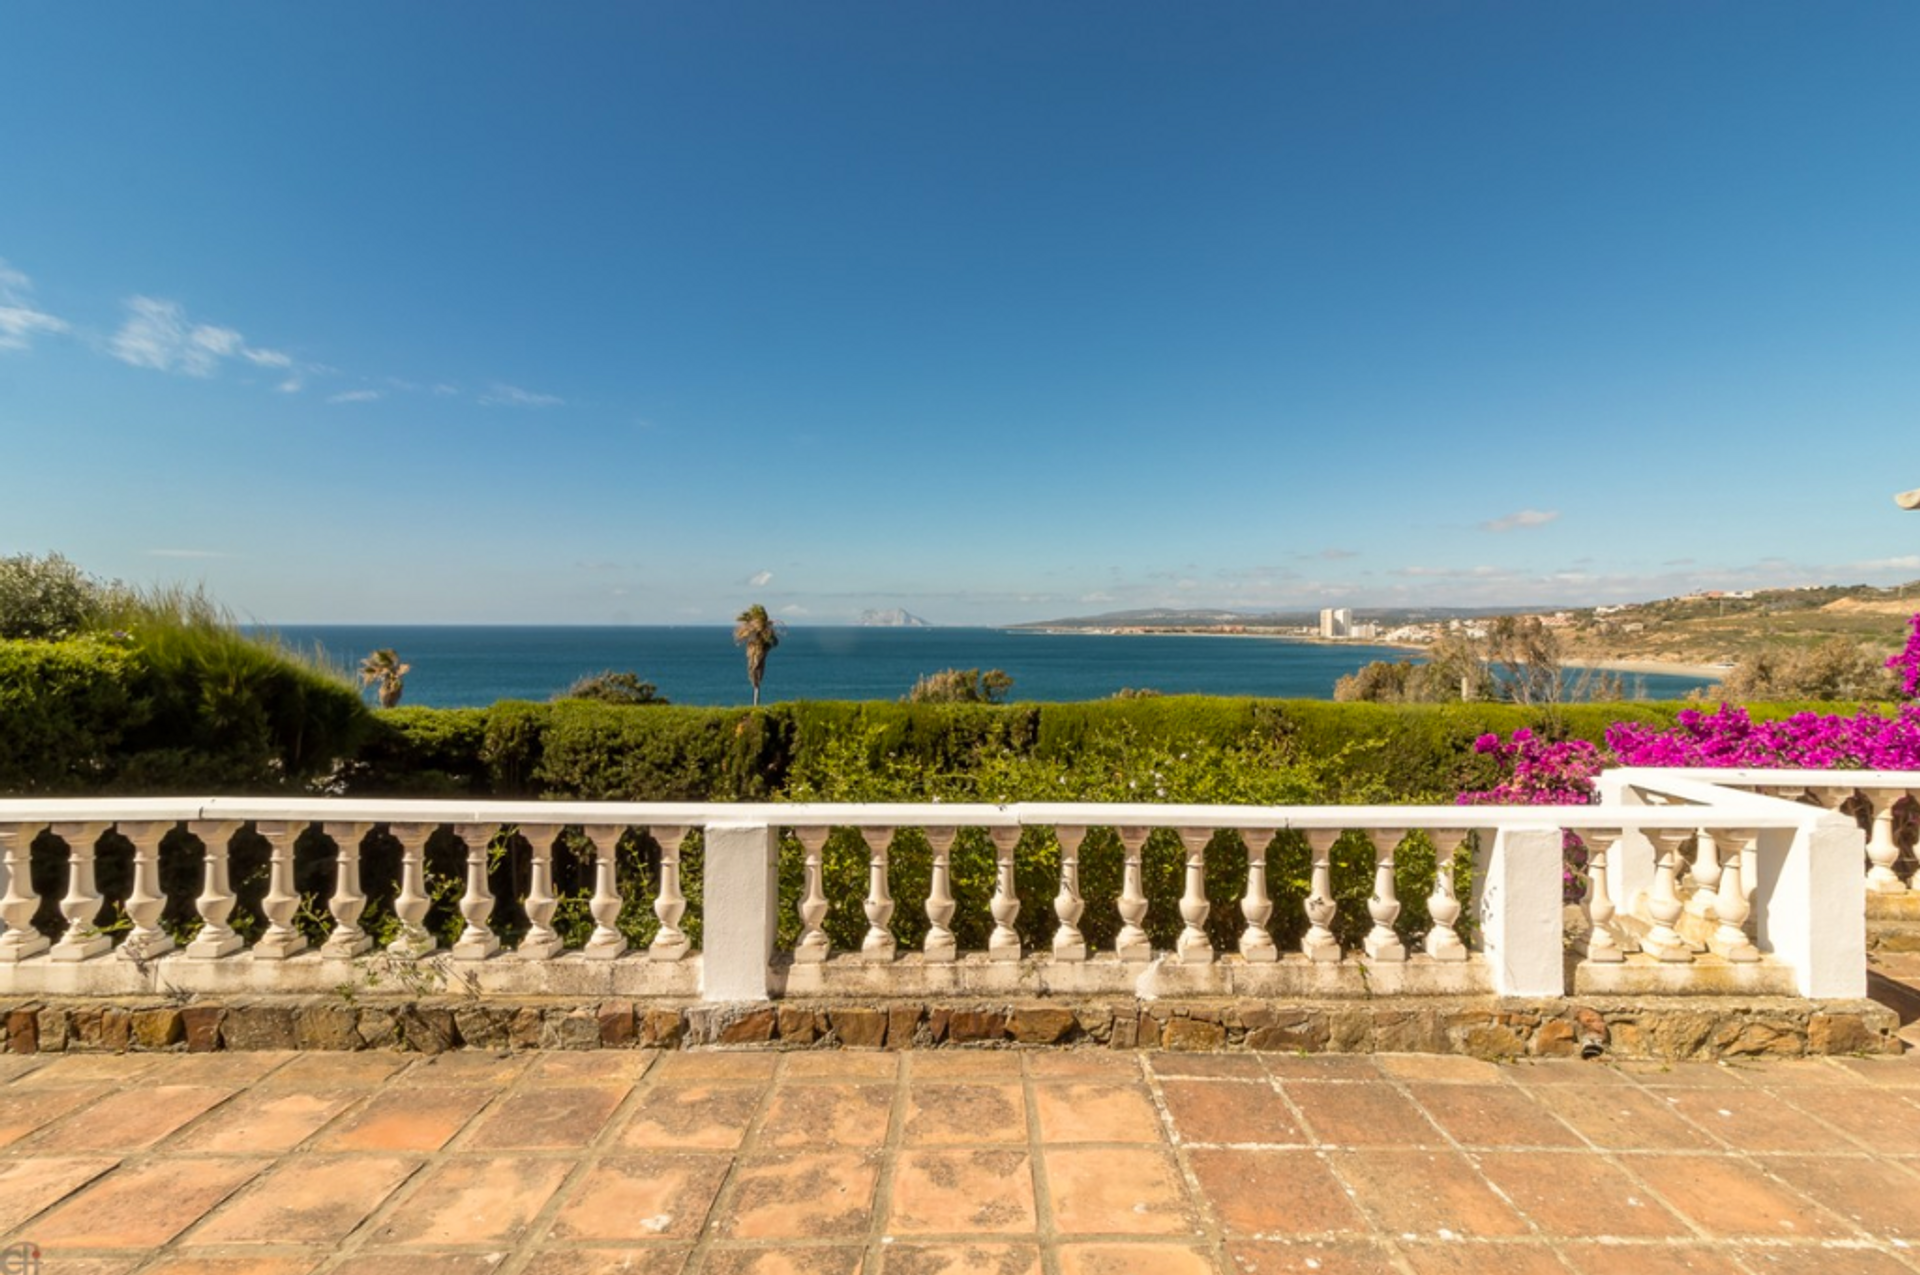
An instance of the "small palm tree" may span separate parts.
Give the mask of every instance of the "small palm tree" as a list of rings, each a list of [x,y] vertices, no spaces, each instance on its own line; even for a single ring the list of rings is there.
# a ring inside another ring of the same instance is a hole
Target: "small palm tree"
[[[403,692],[404,677],[410,670],[410,665],[401,662],[393,648],[383,648],[373,652],[360,663],[359,672],[364,686],[377,685],[378,702],[382,708],[393,708],[399,703]]]
[[[757,706],[768,653],[779,644],[781,625],[770,617],[763,605],[753,604],[737,617],[734,639],[736,644],[745,646],[748,674],[753,692],[753,704]]]

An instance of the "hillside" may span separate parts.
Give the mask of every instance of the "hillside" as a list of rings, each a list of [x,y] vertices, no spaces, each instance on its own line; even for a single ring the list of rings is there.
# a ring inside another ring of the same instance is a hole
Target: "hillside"
[[[1910,616],[1920,609],[1920,583],[1891,589],[1849,586],[1754,591],[1741,594],[1705,594],[1619,607],[1601,607],[1559,613],[1568,618],[1562,633],[1569,657],[1591,660],[1655,660],[1695,664],[1730,664],[1765,648],[1811,646],[1831,638],[1844,638],[1890,656],[1903,646]]]

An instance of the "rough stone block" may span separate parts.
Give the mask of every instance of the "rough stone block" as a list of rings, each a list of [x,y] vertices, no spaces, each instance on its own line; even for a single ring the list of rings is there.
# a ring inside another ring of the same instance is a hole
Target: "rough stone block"
[[[1109,1043],[1114,1017],[1110,1010],[1102,1008],[1081,1008],[1074,1011],[1075,1021],[1080,1032],[1089,1039],[1102,1044]]]
[[[1408,1053],[1448,1053],[1448,1035],[1438,1013],[1429,1009],[1381,1010],[1375,1012],[1372,1035],[1374,1050],[1381,1052]]]
[[[1364,1053],[1373,1051],[1373,1015],[1361,1006],[1336,1009],[1328,1014],[1329,1039],[1328,1046],[1331,1051],[1347,1053]]]
[[[69,1036],[69,1048],[74,1051],[97,1051],[101,1049],[102,1021],[102,1008],[97,1006],[83,1006],[72,1011],[68,1016]]]
[[[222,1039],[226,1048],[239,1051],[292,1050],[298,1047],[294,1008],[285,1005],[248,1004],[231,1007],[221,1027]]]
[[[888,1024],[887,1013],[871,1008],[849,1007],[829,1009],[828,1014],[829,1023],[843,1046],[851,1048],[878,1048],[883,1044]]]
[[[540,1009],[528,1006],[522,1006],[511,1013],[506,1026],[508,1049],[527,1050],[538,1048],[541,1041],[543,1016]]]
[[[561,1010],[550,1010],[544,1015],[539,1047],[551,1050],[589,1050],[597,1048],[600,1042],[600,1025],[596,1013],[583,1008]]]
[[[1714,1032],[1711,1044],[1715,1054],[1724,1057],[1740,1057],[1764,1055],[1796,1056],[1805,1052],[1805,1037],[1796,1025],[1780,1020],[1757,1019],[1742,1023],[1737,1021],[1722,1023]]]
[[[1225,1028],[1218,1023],[1192,1018],[1175,1018],[1166,1025],[1161,1040],[1162,1047],[1170,1051],[1190,1052],[1219,1050],[1225,1043]]]
[[[643,1046],[669,1048],[677,1046],[685,1037],[688,1025],[680,1011],[669,1009],[654,1009],[646,1011],[641,1021],[641,1042]]]
[[[1046,1006],[1017,1007],[1010,1011],[1007,1020],[1008,1031],[1019,1043],[1048,1045],[1059,1043],[1073,1032],[1077,1024],[1073,1012],[1063,1008]]]
[[[305,1050],[350,1051],[361,1048],[362,1041],[357,1028],[357,1012],[345,1003],[327,1002],[301,1006],[293,1012],[294,1034],[299,1048]]]
[[[188,1005],[181,1010],[182,1024],[188,1051],[194,1053],[211,1052],[222,1047],[224,1022],[228,1012],[223,1005]]]
[[[63,1052],[68,1049],[70,1040],[70,1026],[67,1011],[61,1008],[50,1007],[41,1010],[37,1016],[37,1036],[39,1050],[47,1052]]]
[[[369,1049],[398,1049],[402,1041],[401,1030],[394,1011],[386,1007],[363,1007],[356,1012],[356,1031]]]
[[[624,1048],[632,1046],[637,1036],[637,1027],[634,1003],[626,1001],[604,1002],[599,1006],[597,1015],[600,1029],[600,1045],[607,1048]]]
[[[1136,1049],[1139,1043],[1139,1017],[1130,1010],[1123,1013],[1117,1013],[1111,1017],[1108,1035],[1108,1046],[1113,1049]]]
[[[917,1005],[900,1005],[889,1008],[886,1041],[886,1047],[890,1050],[904,1050],[913,1048],[916,1042],[916,1035],[923,1009]]]
[[[10,1011],[7,1016],[6,1029],[7,1034],[6,1047],[8,1052],[19,1054],[33,1054],[39,1052],[39,1019],[40,1011],[36,1008],[23,1008]]]
[[[989,1010],[957,1010],[952,1013],[948,1026],[948,1037],[955,1043],[990,1042],[1005,1039],[1007,1018],[1005,1011]]]
[[[1647,1044],[1655,1056],[1673,1060],[1681,1060],[1701,1055],[1706,1049],[1716,1026],[1715,1016],[1704,1012],[1672,1012],[1655,1014],[1646,1026]]]
[[[937,1045],[947,1041],[951,1024],[952,1010],[945,1008],[930,1008],[927,1015],[927,1030],[929,1043]]]
[[[144,1050],[162,1050],[170,1048],[184,1040],[184,1027],[180,1009],[168,1007],[137,1010],[131,1014],[130,1033],[133,1044]]]
[[[778,1036],[782,1041],[798,1045],[810,1045],[822,1034],[818,1016],[813,1010],[804,1007],[783,1005],[776,1009],[776,1024]]]
[[[455,1032],[464,1046],[477,1049],[500,1050],[509,1047],[510,1029],[514,1012],[481,1005],[463,1004],[452,1009]]]
[[[763,1044],[772,1041],[776,1025],[776,1012],[771,1006],[754,1008],[733,1016],[722,1018],[716,1023],[716,1041],[722,1044]]]
[[[1814,1013],[1808,1023],[1807,1048],[1809,1053],[1820,1055],[1879,1053],[1887,1051],[1887,1042],[1882,1035],[1867,1024],[1862,1016],[1856,1014]]]
[[[1327,1015],[1319,1011],[1296,1010],[1263,1016],[1268,1021],[1247,1027],[1245,1042],[1248,1048],[1258,1051],[1305,1052],[1324,1051],[1330,1038],[1330,1025]]]
[[[1554,1019],[1543,1023],[1534,1033],[1529,1044],[1529,1052],[1538,1057],[1565,1057],[1576,1056],[1580,1051],[1581,1046],[1579,1034],[1574,1024],[1562,1019]]]

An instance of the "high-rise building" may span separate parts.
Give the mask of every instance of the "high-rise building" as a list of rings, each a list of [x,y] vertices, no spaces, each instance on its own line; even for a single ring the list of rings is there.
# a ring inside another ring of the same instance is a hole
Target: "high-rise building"
[[[1320,637],[1331,639],[1344,639],[1352,636],[1352,614],[1349,608],[1325,608],[1320,613]]]

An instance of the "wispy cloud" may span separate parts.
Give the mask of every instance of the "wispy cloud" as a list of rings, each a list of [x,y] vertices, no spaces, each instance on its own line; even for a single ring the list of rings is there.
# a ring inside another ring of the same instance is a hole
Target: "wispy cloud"
[[[1503,533],[1518,529],[1529,529],[1546,525],[1560,518],[1560,511],[1543,511],[1531,509],[1523,509],[1512,514],[1480,523],[1479,530],[1497,533]]]
[[[216,325],[191,322],[179,302],[137,295],[124,301],[127,318],[108,345],[110,354],[129,365],[203,378],[212,376],[224,359],[242,358],[260,367],[291,368],[292,358],[279,351],[249,346],[239,331]]]
[[[1853,569],[1871,571],[1900,570],[1920,570],[1920,555],[1903,555],[1859,562],[1850,564]]]
[[[61,333],[69,328],[65,322],[38,309],[33,300],[33,287],[28,277],[0,258],[0,350],[27,350],[35,333]]]
[[[770,570],[761,570],[748,578],[747,583],[752,587],[763,587],[771,582],[774,578],[774,573]]]
[[[517,386],[495,383],[476,400],[482,405],[542,408],[562,405],[565,400],[557,396],[532,392]]]
[[[236,556],[229,552],[208,550],[172,548],[153,548],[145,551],[145,556],[170,559],[222,559]]]
[[[383,391],[369,389],[339,392],[328,397],[326,401],[331,404],[344,404],[376,401],[383,397]]]

